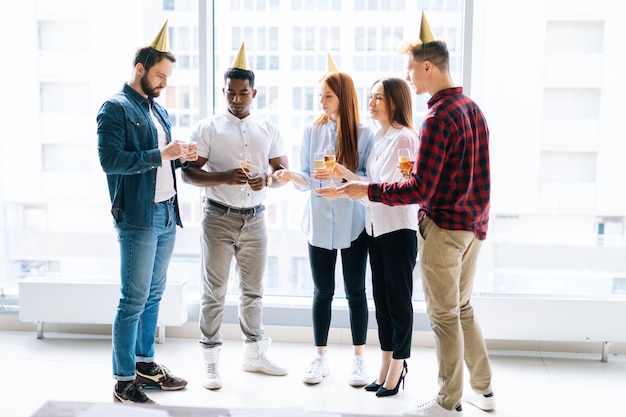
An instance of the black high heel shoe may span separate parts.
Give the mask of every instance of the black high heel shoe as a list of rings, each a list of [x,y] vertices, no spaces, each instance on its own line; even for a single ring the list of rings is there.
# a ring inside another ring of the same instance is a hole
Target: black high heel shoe
[[[390,390],[385,388],[381,385],[376,392],[376,397],[383,397],[396,395],[398,393],[401,382],[403,391],[404,389],[404,381],[405,377],[408,372],[408,366],[406,360],[403,363],[403,369],[401,375],[395,388]]]
[[[382,387],[383,384],[378,384],[376,381],[376,380],[371,383],[365,386],[364,389],[367,391],[374,392],[378,391],[379,388]]]

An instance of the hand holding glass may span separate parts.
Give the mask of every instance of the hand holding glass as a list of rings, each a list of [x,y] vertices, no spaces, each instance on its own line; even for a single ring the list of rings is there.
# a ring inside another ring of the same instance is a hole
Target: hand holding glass
[[[320,152],[316,152],[318,153],[314,153],[314,170],[318,172],[326,169],[324,153]],[[323,187],[323,181],[319,180],[319,187]]]
[[[398,166],[403,176],[409,176],[413,165],[413,161],[411,159],[411,154],[409,148],[398,149]]]
[[[241,159],[239,160],[239,164],[241,168],[248,178],[251,178],[251,175],[249,174],[251,167],[251,156],[249,153],[245,153]],[[246,191],[250,189],[250,185],[246,182],[241,188],[242,191]]]
[[[198,159],[197,150],[198,152],[197,146],[197,142],[187,142],[187,148],[186,153],[184,157],[184,160],[189,161],[195,161]]]

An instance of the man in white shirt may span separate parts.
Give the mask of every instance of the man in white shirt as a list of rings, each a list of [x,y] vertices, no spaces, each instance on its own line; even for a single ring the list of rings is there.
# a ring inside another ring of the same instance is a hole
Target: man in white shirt
[[[240,285],[239,323],[244,337],[244,370],[272,375],[286,375],[288,371],[265,356],[272,340],[264,336],[262,317],[263,276],[266,262],[267,240],[263,203],[266,193],[266,187],[279,186],[279,182],[272,183],[272,171],[289,166],[282,138],[277,127],[270,122],[251,115],[250,107],[257,92],[254,88],[254,74],[248,67],[243,43],[237,56],[224,76],[225,86],[222,90],[227,102],[229,111],[201,121],[194,126],[191,136],[193,141],[198,142],[198,159],[182,172],[183,181],[203,188],[202,247],[203,267],[202,271],[203,287],[200,318],[201,344],[203,349],[204,371],[203,386],[208,389],[218,389],[223,385],[217,368],[222,340],[220,332],[232,258],[236,259]]]

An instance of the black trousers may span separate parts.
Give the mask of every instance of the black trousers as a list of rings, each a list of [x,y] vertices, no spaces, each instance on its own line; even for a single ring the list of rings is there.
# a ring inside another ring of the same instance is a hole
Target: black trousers
[[[341,258],[345,292],[349,308],[351,330],[353,345],[362,345],[366,343],[368,320],[368,310],[365,286],[365,275],[367,263],[368,245],[368,237],[364,230],[358,238],[354,240],[349,248],[341,249]],[[335,269],[338,251],[336,249],[330,250],[309,245],[309,257],[314,286],[312,313],[315,346],[327,346],[328,336],[331,320],[331,306],[335,289]]]
[[[370,263],[372,271],[372,286],[375,305],[379,339],[382,351],[393,351],[393,359],[405,359],[410,357],[413,322],[412,292],[413,288],[413,271],[416,264],[417,250],[417,239],[416,230],[402,229],[376,237],[369,237],[369,247]]]

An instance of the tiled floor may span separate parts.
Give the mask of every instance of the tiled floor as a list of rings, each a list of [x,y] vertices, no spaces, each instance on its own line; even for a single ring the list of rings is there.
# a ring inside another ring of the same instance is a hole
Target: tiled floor
[[[436,370],[434,350],[429,348],[413,348],[405,390],[392,397],[378,398],[372,393],[350,387],[347,383],[351,364],[351,346],[329,345],[332,374],[319,385],[311,386],[301,383],[301,376],[312,355],[313,347],[304,343],[273,343],[270,357],[289,367],[290,375],[278,377],[242,372],[241,367],[242,346],[240,341],[228,341],[222,349],[220,365],[224,388],[210,392],[200,386],[201,352],[195,339],[168,338],[165,343],[157,346],[157,360],[167,365],[173,372],[188,379],[190,383],[185,390],[176,392],[149,391],[150,396],[161,405],[236,408],[261,408],[294,407],[310,411],[325,412],[398,415],[405,407],[431,399],[436,391]],[[606,363],[600,362],[599,355],[544,354],[495,351],[490,352],[494,374],[494,387],[498,405],[494,412],[486,413],[464,403],[464,416],[469,417],[561,417],[624,416],[623,396],[626,392],[626,357],[612,355]],[[38,340],[32,332],[0,332],[0,363],[3,371],[0,380],[0,415],[4,417],[28,417],[47,399],[95,402],[111,402],[112,386],[110,356],[110,337],[46,333],[46,339]],[[379,363],[378,346],[370,345],[366,350],[369,375],[374,379]]]

